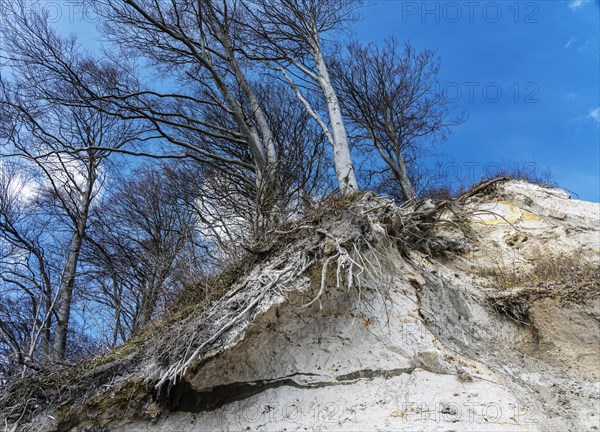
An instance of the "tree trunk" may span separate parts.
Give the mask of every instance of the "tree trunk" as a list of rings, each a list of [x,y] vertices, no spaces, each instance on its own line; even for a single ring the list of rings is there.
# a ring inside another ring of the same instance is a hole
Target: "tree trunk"
[[[64,359],[66,351],[67,337],[72,301],[72,297],[78,260],[83,238],[82,233],[78,227],[73,236],[71,241],[66,265],[64,269],[62,286],[58,299],[58,310],[56,315],[57,319],[54,344],[54,360],[59,361]],[[84,222],[77,225],[84,225]]]
[[[220,23],[211,23],[213,30],[227,53],[228,61],[234,73],[235,79],[250,105],[253,117],[260,132],[256,131],[256,141],[262,144],[262,151],[264,155],[266,164],[257,173],[257,185],[259,202],[257,207],[258,213],[258,218],[268,220],[270,225],[277,225],[279,221],[279,208],[278,203],[280,196],[278,177],[279,162],[275,140],[271,127],[268,122],[267,117],[251,85],[236,58],[232,43],[226,31]],[[257,224],[254,229],[253,237],[263,235]]]
[[[267,163],[268,169],[277,164],[278,159],[274,136],[267,120],[266,115],[245,75],[234,56],[233,50],[228,40],[226,38],[223,44],[228,51],[231,65],[237,81],[248,100],[252,109],[252,114],[256,121],[262,137],[262,141]]]
[[[340,191],[344,195],[359,190],[351,155],[347,134],[342,115],[340,104],[336,93],[330,79],[323,55],[319,47],[315,47],[313,53],[318,73],[318,81],[326,100],[331,127],[331,134],[333,138],[333,150],[335,169]]]
[[[85,191],[81,200],[81,208],[77,219],[74,233],[70,243],[67,261],[63,273],[61,288],[58,298],[58,309],[56,315],[57,322],[53,347],[53,356],[56,361],[61,361],[65,358],[68,332],[74,286],[78,262],[83,240],[87,226],[88,215],[96,177],[94,160],[90,160],[88,168],[88,177]]]
[[[398,170],[395,170],[396,177],[400,185],[405,200],[408,200],[416,198],[416,194],[407,173],[406,165],[403,159],[401,157],[397,161]]]
[[[47,273],[45,272],[43,264],[40,264],[40,274],[42,275],[44,291],[45,307],[45,314],[43,322],[42,339],[42,363],[46,364],[52,360],[52,353],[51,334],[53,301],[52,292],[52,286]]]

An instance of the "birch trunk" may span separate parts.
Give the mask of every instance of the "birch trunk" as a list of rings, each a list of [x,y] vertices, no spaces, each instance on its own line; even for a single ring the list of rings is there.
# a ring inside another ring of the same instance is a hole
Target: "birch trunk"
[[[359,190],[352,161],[349,143],[347,134],[342,115],[341,107],[336,93],[331,81],[321,49],[317,46],[313,50],[318,76],[318,83],[322,90],[326,101],[331,127],[331,135],[333,139],[332,143],[335,169],[340,191],[344,195]]]

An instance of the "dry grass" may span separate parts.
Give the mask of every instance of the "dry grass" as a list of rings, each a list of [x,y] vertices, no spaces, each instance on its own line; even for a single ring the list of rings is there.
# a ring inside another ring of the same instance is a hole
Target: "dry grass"
[[[514,268],[494,268],[484,270],[481,274],[489,279],[492,286],[500,290],[517,287],[532,287],[566,289],[590,283],[597,282],[600,275],[600,264],[598,260],[592,261],[585,257],[579,252],[573,254],[538,252],[532,260],[534,264],[532,269],[528,271],[520,271]]]
[[[586,257],[580,251],[572,254],[543,252],[539,251],[533,259],[533,267],[529,270],[522,271],[512,268],[496,268],[483,270],[480,274],[488,279],[493,290],[488,297],[494,309],[522,323],[528,323],[528,311],[536,300],[543,298],[554,298],[562,301],[583,302],[598,295],[600,291],[600,256]]]
[[[246,274],[256,261],[254,256],[248,254],[238,261],[230,263],[223,268],[220,272],[202,277],[193,284],[185,287],[174,295],[162,319],[171,322],[179,317],[199,308],[205,307],[222,297],[228,290]]]

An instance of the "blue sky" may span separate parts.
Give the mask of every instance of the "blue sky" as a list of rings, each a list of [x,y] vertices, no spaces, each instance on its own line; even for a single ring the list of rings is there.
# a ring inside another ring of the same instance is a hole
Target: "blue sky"
[[[364,42],[379,42],[392,33],[402,40],[409,39],[415,47],[435,49],[442,58],[440,85],[454,104],[455,111],[466,111],[470,118],[462,125],[457,127],[448,141],[437,147],[436,160],[442,163],[442,172],[457,172],[477,182],[485,166],[500,162],[532,169],[534,163],[540,171],[550,169],[557,183],[587,200],[600,201],[600,56],[599,52],[600,6],[598,0],[588,1],[399,1],[387,0],[362,10],[363,20],[354,26],[355,37]]]
[[[402,40],[409,39],[417,49],[435,49],[442,58],[440,86],[447,94],[457,113],[465,111],[470,118],[462,125],[457,127],[448,141],[436,147],[436,154],[428,162],[430,168],[470,182],[478,181],[485,170],[499,163],[540,171],[550,170],[556,183],[586,200],[600,201],[600,0],[484,1],[440,1],[382,0],[362,10],[363,19],[353,27],[354,37],[364,42],[380,42],[390,33]],[[58,1],[45,4],[56,4],[59,26],[64,30],[77,32],[82,42],[89,47],[96,46],[92,19],[81,19],[81,11],[71,3]]]

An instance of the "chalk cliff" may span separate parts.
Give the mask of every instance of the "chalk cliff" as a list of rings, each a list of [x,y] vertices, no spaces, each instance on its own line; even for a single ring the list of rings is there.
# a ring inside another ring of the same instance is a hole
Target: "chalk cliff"
[[[28,430],[203,431],[345,430],[504,431],[571,431],[596,430],[600,423],[600,309],[598,263],[600,248],[600,204],[575,200],[560,189],[503,179],[472,191],[457,201],[440,204],[425,202],[399,207],[373,194],[362,194],[335,203],[265,238],[253,267],[234,284],[226,296],[208,307],[195,309],[170,322],[157,324],[142,340],[72,376],[79,388],[68,398],[56,391],[18,427]],[[6,424],[14,424],[19,416],[11,415]]]

